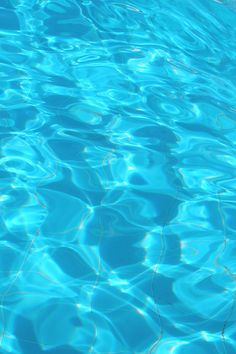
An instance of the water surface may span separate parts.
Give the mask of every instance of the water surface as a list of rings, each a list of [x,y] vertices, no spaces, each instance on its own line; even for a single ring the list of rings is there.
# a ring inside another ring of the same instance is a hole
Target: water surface
[[[235,240],[236,218],[235,194],[236,136],[235,124],[236,114],[236,6],[234,1],[191,0],[1,0],[0,5],[0,209],[0,305],[1,353],[24,354],[74,354],[78,353],[123,354],[233,354],[236,350],[236,283]]]

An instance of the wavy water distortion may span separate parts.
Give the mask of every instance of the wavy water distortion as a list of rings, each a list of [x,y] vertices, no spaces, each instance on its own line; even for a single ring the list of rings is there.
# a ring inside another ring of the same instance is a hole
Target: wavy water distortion
[[[232,354],[236,352],[236,273],[235,250],[236,208],[235,201],[236,131],[235,127],[236,113],[236,5],[236,1],[212,0],[0,0],[0,7],[0,177],[0,354],[74,354],[78,353],[119,354],[145,353],[150,354]]]

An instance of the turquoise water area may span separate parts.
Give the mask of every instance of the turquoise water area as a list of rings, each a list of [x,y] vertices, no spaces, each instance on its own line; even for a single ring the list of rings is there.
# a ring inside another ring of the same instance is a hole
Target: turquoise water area
[[[0,354],[75,354],[79,353],[108,354],[236,354],[236,201],[235,196],[236,178],[236,0],[0,0],[0,280]]]

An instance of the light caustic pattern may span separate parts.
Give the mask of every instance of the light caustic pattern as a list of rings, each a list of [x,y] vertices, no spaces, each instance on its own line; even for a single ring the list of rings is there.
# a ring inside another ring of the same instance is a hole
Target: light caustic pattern
[[[236,113],[236,5],[234,1],[194,0],[0,0],[0,175],[0,331],[0,353],[25,354],[125,353],[170,354],[232,354],[236,352],[236,279],[235,244],[236,210],[235,201],[236,131],[235,127]]]

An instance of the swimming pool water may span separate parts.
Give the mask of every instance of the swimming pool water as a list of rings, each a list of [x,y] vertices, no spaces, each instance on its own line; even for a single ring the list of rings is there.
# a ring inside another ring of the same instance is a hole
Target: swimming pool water
[[[236,218],[235,192],[236,182],[236,65],[236,1],[227,0],[0,0],[0,218],[0,354],[74,354],[78,353],[117,354],[236,354],[236,244],[235,240]]]

